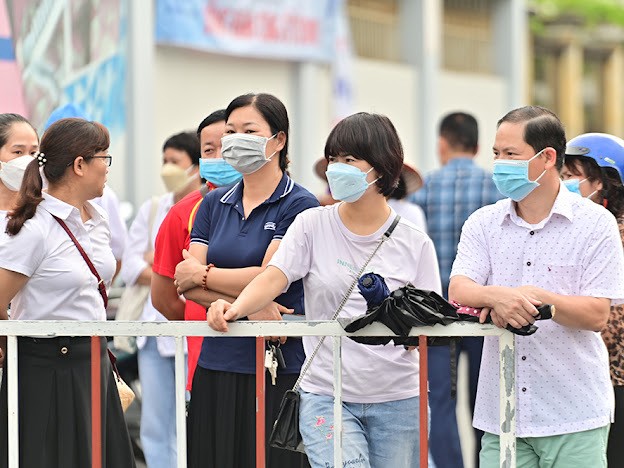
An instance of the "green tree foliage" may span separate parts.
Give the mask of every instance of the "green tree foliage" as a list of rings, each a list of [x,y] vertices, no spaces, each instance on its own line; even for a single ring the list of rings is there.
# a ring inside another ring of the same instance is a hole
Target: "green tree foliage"
[[[624,0],[529,0],[529,4],[532,8],[535,14],[532,18],[532,26],[535,32],[540,32],[546,24],[562,17],[568,17],[572,16],[580,19],[588,26],[594,26],[600,24],[614,24],[624,27]]]

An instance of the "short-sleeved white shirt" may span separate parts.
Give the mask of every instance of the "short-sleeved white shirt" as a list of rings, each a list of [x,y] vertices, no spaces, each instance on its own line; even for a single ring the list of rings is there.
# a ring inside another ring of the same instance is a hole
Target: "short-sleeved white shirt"
[[[410,202],[405,199],[401,199],[399,200],[391,198],[387,200],[388,204],[394,211],[407,220],[426,233],[427,231],[427,223],[424,211],[420,206]]]
[[[8,221],[7,217],[8,213],[8,211],[4,210],[0,210],[0,233],[4,233]]]
[[[350,232],[342,222],[338,213],[339,204],[310,209],[299,214],[288,230],[269,264],[278,268],[287,276],[288,284],[303,277],[306,318],[310,320],[327,320],[331,319],[359,270],[378,244],[383,234],[392,223],[396,215],[393,210],[383,226],[371,235],[360,236]],[[357,343],[345,337],[342,342],[343,384],[343,400],[347,402],[374,403],[409,398],[419,395],[419,374],[418,353],[393,344],[372,346]],[[380,274],[392,291],[411,283],[418,288],[440,292],[441,287],[436,256],[432,241],[425,233],[406,220],[401,219],[391,236],[373,257],[365,271]],[[302,382],[301,387],[305,391],[325,395],[333,395],[333,361],[331,340],[325,340]],[[339,316],[343,318],[360,316],[366,312],[366,301],[356,287]],[[303,337],[304,351],[309,356],[319,341],[320,337]]]
[[[124,251],[120,274],[126,285],[131,285],[135,284],[140,274],[149,266],[144,257],[145,253],[154,250],[155,241],[159,228],[170,209],[174,205],[173,193],[168,193],[156,199],[151,198],[143,203],[139,209],[128,233],[128,242]],[[148,296],[140,318],[141,321],[164,321],[168,320],[152,305],[151,295]],[[167,336],[156,337],[157,348],[161,356],[174,356],[176,347],[175,338]],[[157,205],[150,236],[149,222],[150,214],[154,201]],[[142,349],[146,342],[146,337],[137,337],[137,348]]]
[[[78,209],[44,192],[44,200],[39,204],[33,217],[25,223],[17,235],[10,236],[4,232],[0,233],[0,268],[20,273],[30,278],[11,302],[11,319],[24,320],[106,320],[103,300],[97,288],[97,281],[69,236],[51,215],[55,215],[65,222],[87,254],[102,278],[108,286],[115,270],[115,262],[110,246],[110,235],[106,215],[100,207],[87,201],[87,206],[91,219],[83,223]]]
[[[128,234],[125,222],[121,216],[119,200],[114,191],[106,184],[102,196],[94,199],[91,201],[103,208],[107,214],[111,235],[111,248],[116,259],[121,261]]]
[[[476,211],[464,224],[451,276],[463,275],[482,285],[510,286],[533,285],[558,294],[609,298],[614,303],[621,303],[624,297],[624,260],[618,228],[614,217],[602,207],[588,200],[571,193],[562,185],[549,216],[539,224],[530,225],[518,216],[510,199],[505,199]],[[605,426],[613,419],[613,390],[610,382],[607,350],[599,333],[569,328],[549,320],[537,322],[538,330],[533,336],[515,338],[517,414],[516,430],[518,437],[539,437],[583,431]],[[499,434],[499,358],[497,337],[485,337],[474,419],[474,427],[495,434]]]

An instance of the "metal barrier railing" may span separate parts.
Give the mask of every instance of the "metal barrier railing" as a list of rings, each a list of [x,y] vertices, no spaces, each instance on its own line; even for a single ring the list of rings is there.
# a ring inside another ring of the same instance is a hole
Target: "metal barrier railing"
[[[7,335],[8,382],[9,468],[19,468],[18,394],[17,367],[18,360],[17,336],[49,337],[64,336],[172,336],[176,338],[175,372],[177,448],[178,456],[177,467],[187,467],[185,409],[185,366],[183,337],[188,336],[226,336],[249,337],[280,336],[329,336],[333,337],[334,370],[334,467],[342,466],[342,393],[341,336],[392,336],[391,332],[383,324],[375,323],[354,333],[346,333],[336,321],[269,321],[263,322],[243,321],[231,324],[227,333],[215,332],[204,322],[150,322],[92,321],[88,322],[66,321],[15,321],[0,322],[0,336]],[[417,327],[412,329],[410,336],[499,336],[500,390],[499,401],[500,423],[500,466],[510,468],[516,467],[516,452],[515,423],[516,419],[514,335],[503,329],[490,325],[462,322],[458,322],[447,326]],[[257,441],[257,447],[264,450],[264,444]]]

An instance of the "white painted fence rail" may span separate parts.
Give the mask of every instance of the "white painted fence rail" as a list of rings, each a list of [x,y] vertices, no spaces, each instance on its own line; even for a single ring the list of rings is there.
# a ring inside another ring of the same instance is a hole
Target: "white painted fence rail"
[[[178,467],[183,468],[187,467],[186,452],[185,393],[185,366],[183,346],[183,336],[230,336],[247,337],[270,336],[333,336],[334,356],[340,356],[340,336],[392,336],[392,332],[382,324],[376,323],[354,333],[348,333],[335,321],[267,321],[263,322],[243,321],[230,324],[228,333],[215,332],[206,323],[189,321],[153,322],[94,321],[88,322],[66,321],[15,321],[0,322],[0,336],[7,335],[9,432],[9,468],[19,468],[19,445],[18,428],[17,336],[47,337],[66,336],[174,336],[177,343],[175,361],[176,383],[176,414]],[[445,336],[498,336],[500,357],[500,466],[506,468],[516,468],[515,409],[515,379],[514,334],[494,326],[463,322],[458,322],[447,326],[419,327],[413,328],[410,335]],[[341,438],[342,423],[339,410],[335,415],[334,466],[342,467]],[[334,364],[334,386],[335,408],[341,409],[341,362],[338,358]]]

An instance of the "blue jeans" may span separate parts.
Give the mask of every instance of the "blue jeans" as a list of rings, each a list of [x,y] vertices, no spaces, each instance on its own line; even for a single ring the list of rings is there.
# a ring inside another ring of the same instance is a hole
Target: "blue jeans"
[[[456,415],[456,399],[451,399],[450,358],[450,346],[430,346],[428,352],[429,402],[431,410],[430,445],[430,452],[436,464],[441,467],[450,468],[464,468]],[[467,353],[469,368],[469,397],[471,414],[474,410],[483,341],[483,337],[464,337],[457,343],[456,352],[457,359],[463,350]],[[482,432],[474,428],[476,444],[476,448],[474,456],[475,466],[479,466],[479,454]]]
[[[407,399],[373,404],[347,403],[343,402],[343,466],[349,468],[385,468],[389,467],[414,468],[419,467],[419,396]],[[299,425],[308,458],[313,468],[333,468],[333,397],[300,391],[301,396]],[[430,456],[429,467],[434,467]]]
[[[155,337],[148,337],[145,346],[138,351],[138,364],[142,398],[140,435],[147,466],[151,468],[175,468],[177,463],[176,429],[175,414],[175,357],[164,357],[159,354]]]

